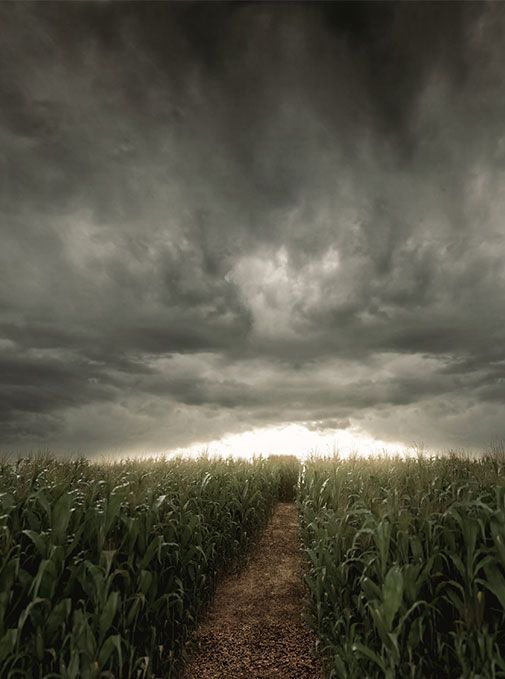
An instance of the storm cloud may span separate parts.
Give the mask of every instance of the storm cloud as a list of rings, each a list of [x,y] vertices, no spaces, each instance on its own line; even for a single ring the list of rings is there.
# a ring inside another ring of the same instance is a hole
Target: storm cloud
[[[0,79],[0,446],[6,450],[104,451],[169,450],[261,427],[298,423],[313,431],[350,431],[388,441],[424,441],[428,446],[477,448],[505,436],[505,9],[502,3],[48,3],[1,4]]]

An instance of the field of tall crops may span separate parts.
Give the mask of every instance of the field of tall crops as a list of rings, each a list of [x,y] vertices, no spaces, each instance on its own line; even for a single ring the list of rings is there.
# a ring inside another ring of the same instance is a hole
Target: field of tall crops
[[[130,461],[114,464],[93,464],[85,460],[65,461],[40,457],[4,464],[0,470],[0,676],[75,679],[175,676],[184,642],[212,592],[216,576],[248,546],[250,540],[268,521],[280,489],[278,465],[261,461]]]
[[[299,489],[298,503],[308,571],[306,577],[310,594],[311,619],[327,664],[327,676],[342,679],[362,677],[408,677],[481,678],[505,677],[505,462],[490,457],[474,460],[455,458],[420,459],[348,460],[310,461],[305,467]]]
[[[221,575],[241,558],[268,521],[277,502],[296,500],[300,521],[301,548],[306,565],[307,615],[316,634],[328,678],[505,678],[505,462],[503,458],[389,458],[313,459],[301,465],[295,458],[242,461],[206,459],[125,461],[109,464],[37,456],[0,465],[0,678],[73,679],[178,677],[192,633]]]

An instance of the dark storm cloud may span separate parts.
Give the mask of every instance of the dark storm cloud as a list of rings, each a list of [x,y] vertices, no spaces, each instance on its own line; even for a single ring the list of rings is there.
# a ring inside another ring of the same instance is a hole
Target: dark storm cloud
[[[317,432],[347,428],[394,441],[424,440],[437,446],[478,445],[505,435],[500,408],[504,405],[505,180],[505,7],[489,3],[142,3],[25,3],[0,6],[0,173],[1,228],[0,271],[0,439],[3,446],[90,450],[171,448],[271,424],[298,422]]]

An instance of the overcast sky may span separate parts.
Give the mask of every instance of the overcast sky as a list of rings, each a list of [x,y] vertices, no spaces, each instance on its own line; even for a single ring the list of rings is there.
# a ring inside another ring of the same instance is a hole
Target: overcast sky
[[[1,3],[0,9],[0,447],[5,450],[104,451],[170,450],[252,430],[296,424],[315,435],[347,433],[403,443],[423,442],[430,447],[483,447],[505,435],[505,3],[281,4],[47,3]]]

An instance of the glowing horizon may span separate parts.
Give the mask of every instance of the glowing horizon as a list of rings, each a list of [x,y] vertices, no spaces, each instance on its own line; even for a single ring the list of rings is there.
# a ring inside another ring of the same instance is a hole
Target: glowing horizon
[[[343,457],[355,454],[366,456],[374,454],[401,454],[406,452],[410,447],[400,442],[389,442],[347,430],[340,430],[327,433],[312,431],[304,425],[291,423],[284,425],[258,428],[235,434],[231,434],[208,442],[200,441],[190,446],[176,448],[169,451],[152,453],[154,455],[187,456],[191,457],[206,454],[211,456],[252,458],[256,456],[283,455],[294,455],[302,459],[308,458],[312,455],[327,455],[338,454]]]

